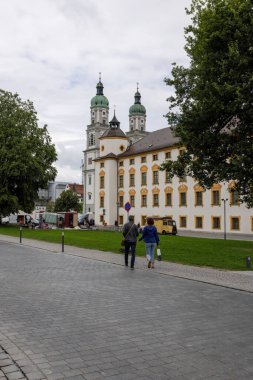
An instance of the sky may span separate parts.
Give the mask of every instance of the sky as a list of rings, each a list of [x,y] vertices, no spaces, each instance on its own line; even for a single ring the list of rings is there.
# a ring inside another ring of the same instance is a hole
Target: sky
[[[166,100],[174,91],[164,83],[164,78],[170,76],[173,61],[186,67],[188,59],[183,47],[185,46],[184,29],[190,22],[190,18],[186,15],[185,7],[189,7],[191,0],[21,0],[1,0],[0,5],[0,88],[6,91],[17,92],[23,100],[31,99],[38,114],[39,126],[48,125],[48,131],[57,150],[58,159],[55,165],[58,171],[57,181],[82,183],[81,168],[83,151],[86,147],[86,127],[90,122],[90,100],[95,94],[100,71],[104,88],[104,95],[108,98],[110,106],[110,120],[113,116],[114,105],[121,129],[125,132],[129,131],[128,111],[134,100],[137,81],[142,98],[141,101],[147,112],[146,131],[152,131],[169,126],[164,116],[168,111],[169,104]]]

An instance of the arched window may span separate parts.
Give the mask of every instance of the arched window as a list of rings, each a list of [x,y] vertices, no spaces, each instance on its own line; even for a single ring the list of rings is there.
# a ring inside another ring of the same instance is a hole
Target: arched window
[[[92,132],[89,136],[89,146],[91,146],[95,145],[95,136]]]

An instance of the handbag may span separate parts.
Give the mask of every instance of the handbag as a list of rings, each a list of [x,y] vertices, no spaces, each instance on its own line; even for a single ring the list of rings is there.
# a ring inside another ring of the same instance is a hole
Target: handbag
[[[121,246],[125,246],[125,239],[122,239],[121,244]]]
[[[161,252],[160,248],[157,248],[157,260],[160,261],[162,260],[161,253]]]

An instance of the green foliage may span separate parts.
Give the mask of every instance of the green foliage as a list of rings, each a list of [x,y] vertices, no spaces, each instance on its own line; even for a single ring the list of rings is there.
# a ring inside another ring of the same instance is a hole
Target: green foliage
[[[57,157],[54,145],[51,142],[46,126],[39,128],[38,123],[37,114],[31,101],[22,101],[18,95],[7,92],[0,89],[0,214],[5,215],[16,212],[20,209],[30,213],[33,210],[35,201],[38,197],[38,192],[39,188],[46,188],[49,181],[54,179],[56,175],[56,170],[52,165]]]
[[[173,236],[162,236],[160,238],[160,246],[162,254],[162,260],[167,261],[191,265],[202,266],[234,270],[246,270],[245,257],[251,255],[253,248],[253,241],[244,241],[213,239]],[[120,243],[122,239],[122,234],[117,232],[101,231],[65,230],[65,244],[83,248],[119,253]],[[23,238],[35,239],[60,244],[61,238],[62,230],[41,230],[23,229]],[[0,234],[15,236],[19,239],[19,228],[10,226],[2,226],[0,229]],[[145,244],[138,241],[136,255],[145,257]]]
[[[192,24],[185,29],[186,44],[185,49],[190,59],[189,67],[184,67],[173,64],[172,78],[165,78],[166,84],[175,88],[175,95],[168,98],[170,105],[170,111],[167,116],[169,122],[175,130],[176,135],[180,137],[182,143],[186,148],[185,153],[175,162],[166,163],[162,168],[170,171],[171,176],[185,173],[195,178],[202,186],[209,188],[215,183],[233,180],[242,199],[249,207],[253,206],[253,96],[253,77],[252,73],[253,61],[253,9],[251,0],[193,0],[190,9],[186,12],[191,16]]]
[[[49,212],[54,212],[55,202],[51,201],[48,201],[46,207],[46,211]]]
[[[79,201],[78,196],[71,190],[66,190],[61,193],[61,194],[57,199],[55,203],[54,210],[56,212],[70,211],[70,210],[74,211],[81,212],[82,208],[82,206]]]

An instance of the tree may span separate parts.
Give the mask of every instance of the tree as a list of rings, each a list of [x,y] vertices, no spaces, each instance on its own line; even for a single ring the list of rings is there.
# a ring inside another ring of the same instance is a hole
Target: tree
[[[81,212],[82,206],[79,201],[78,196],[71,190],[64,190],[57,199],[55,203],[54,211],[57,212],[64,211],[68,211],[72,210],[74,211]]]
[[[190,59],[190,63],[188,67],[179,66],[173,63],[172,78],[165,78],[166,85],[174,86],[175,95],[167,99],[170,103],[170,111],[167,115],[168,120],[186,150],[175,162],[168,162],[162,165],[162,169],[168,170],[171,176],[187,174],[195,178],[204,188],[209,188],[215,183],[233,180],[235,184],[234,188],[248,207],[253,207],[253,77],[252,73],[253,61],[253,15],[252,0],[193,0],[190,9],[185,11],[191,16],[192,23],[185,30],[186,45],[185,49]]]
[[[40,128],[38,126],[37,114],[31,101],[22,101],[18,95],[0,89],[0,214],[5,215],[16,212],[20,209],[30,213],[34,208],[35,201],[38,199],[38,192],[39,188],[46,188],[49,180],[54,180],[57,172],[55,167],[51,165],[57,158],[56,150],[47,131],[47,126]]]

